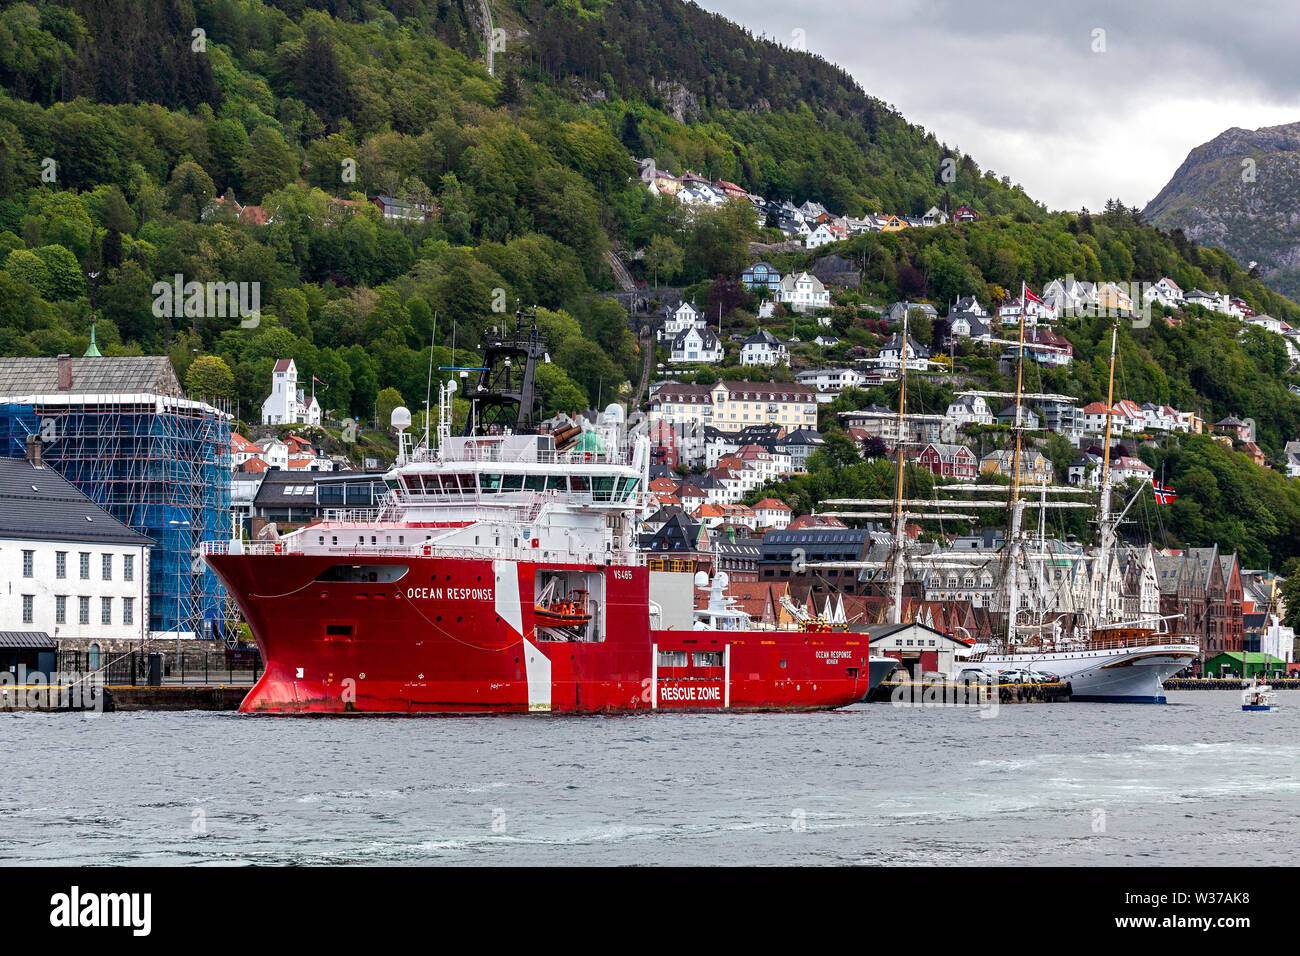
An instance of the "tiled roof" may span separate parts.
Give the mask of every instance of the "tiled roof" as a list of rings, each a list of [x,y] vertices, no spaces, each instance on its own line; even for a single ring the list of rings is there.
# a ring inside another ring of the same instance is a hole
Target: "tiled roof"
[[[0,458],[0,537],[12,539],[46,540],[143,546],[153,544],[152,540],[134,531],[105,511],[49,466],[36,467],[25,459]]]
[[[151,393],[180,397],[184,391],[167,356],[134,356],[102,357],[74,357],[70,358],[72,384],[68,394],[105,393]],[[52,357],[0,357],[0,399],[17,398],[38,394],[58,393],[58,375],[59,359]]]

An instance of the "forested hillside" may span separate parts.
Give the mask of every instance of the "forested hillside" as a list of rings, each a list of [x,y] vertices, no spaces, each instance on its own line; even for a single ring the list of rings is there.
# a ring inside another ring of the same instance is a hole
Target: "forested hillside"
[[[184,377],[195,355],[217,354],[231,372],[194,383],[250,407],[263,396],[273,358],[291,353],[304,373],[330,381],[329,409],[370,416],[379,387],[418,394],[435,325],[438,345],[473,345],[498,308],[536,304],[551,310],[556,362],[543,383],[549,408],[573,408],[607,398],[638,369],[637,347],[617,306],[594,295],[611,286],[602,254],[615,239],[637,247],[661,233],[681,242],[696,280],[735,267],[750,228],[722,212],[687,225],[669,200],[651,198],[635,181],[631,154],[651,154],[665,167],[682,164],[796,199],[823,197],[850,210],[946,201],[969,203],[984,211],[1040,212],[1022,193],[979,171],[968,157],[953,157],[954,182],[941,181],[942,145],[857,89],[843,72],[810,56],[755,41],[735,26],[687,4],[533,4],[496,11],[510,37],[494,78],[485,72],[477,4],[453,2],[260,2],[256,0],[154,0],[126,5],[73,0],[60,4],[0,3],[0,351],[13,355],[85,350],[93,299],[99,347],[106,353],[169,351]],[[187,280],[261,283],[261,324],[252,331],[224,318],[155,316],[153,283],[178,274]],[[665,92],[615,51],[640,43],[658,58],[660,74],[694,103],[687,124],[671,118]],[[438,205],[432,222],[385,223],[366,201],[380,194]],[[262,211],[245,216],[221,196]]]
[[[966,293],[991,306],[1006,292],[1070,273],[1087,280],[1175,280],[1238,294],[1258,310],[1295,320],[1300,307],[1265,288],[1226,255],[1156,229],[1119,203],[1101,213],[1054,213],[862,91],[844,71],[812,55],[759,40],[722,18],[680,0],[561,0],[493,4],[494,23],[504,41],[491,76],[485,68],[486,26],[478,0],[187,0],[0,2],[0,354],[39,355],[86,351],[93,312],[97,345],[106,354],[167,353],[194,392],[232,400],[247,419],[266,394],[273,360],[293,356],[302,374],[329,384],[319,395],[334,417],[370,418],[397,393],[418,407],[429,363],[463,365],[482,334],[520,305],[538,305],[554,359],[539,375],[546,410],[572,410],[630,395],[641,371],[641,348],[612,290],[606,250],[622,248],[638,279],[675,281],[735,323],[754,323],[735,284],[751,240],[780,238],[757,225],[748,203],[691,212],[638,182],[634,157],[732,182],[772,200],[821,201],[835,213],[918,215],[928,207],[969,205],[980,222],[868,235],[825,249],[857,264],[863,285],[836,296],[835,328],[848,344],[876,345],[883,331],[859,304],[926,298],[941,306]],[[1285,388],[1293,379],[1273,340],[1206,316],[1171,327],[1158,314],[1151,328],[1126,334],[1121,366],[1126,397],[1256,418],[1262,447],[1272,456],[1300,432],[1300,404]],[[207,313],[160,315],[154,287],[179,275],[187,281],[257,283],[262,307],[257,323]],[[1067,326],[1077,359],[1070,370],[1045,373],[1039,386],[1089,399],[1103,396],[1106,323]],[[1179,499],[1204,510],[1178,524],[1178,539],[1200,544],[1241,502],[1204,492]],[[380,195],[431,214],[385,220],[374,200]],[[992,358],[959,356],[993,385],[1002,381]],[[775,255],[781,269],[812,264],[807,252]],[[1260,540],[1272,547],[1293,528],[1288,517]],[[1250,494],[1281,495],[1263,484]]]

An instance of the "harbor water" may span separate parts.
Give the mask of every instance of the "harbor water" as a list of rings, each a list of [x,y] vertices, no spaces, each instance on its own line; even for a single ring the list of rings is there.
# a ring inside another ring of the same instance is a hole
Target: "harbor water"
[[[1169,705],[1062,704],[980,710],[862,705],[832,713],[751,715],[527,716],[322,719],[248,716],[226,713],[0,714],[0,751],[5,754],[6,780],[0,791],[0,864],[619,864],[1070,864],[1267,865],[1293,862],[1288,830],[1300,808],[1300,698],[1283,693],[1273,713],[1242,713],[1236,692],[1172,692]]]

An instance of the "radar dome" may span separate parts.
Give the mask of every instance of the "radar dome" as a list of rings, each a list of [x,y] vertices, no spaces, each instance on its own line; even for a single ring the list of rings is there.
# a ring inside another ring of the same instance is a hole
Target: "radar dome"
[[[623,406],[615,403],[608,405],[604,411],[604,415],[606,422],[612,423],[616,422],[620,423],[624,421],[625,412]]]
[[[708,586],[709,580],[707,573],[703,571],[698,571],[695,576],[694,581],[696,588],[702,589]]]
[[[391,412],[391,425],[399,431],[410,427],[412,420],[411,411],[404,406],[398,406]]]

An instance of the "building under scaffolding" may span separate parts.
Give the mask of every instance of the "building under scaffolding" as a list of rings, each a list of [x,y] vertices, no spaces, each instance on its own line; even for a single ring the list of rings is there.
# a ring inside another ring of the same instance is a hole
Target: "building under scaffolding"
[[[183,636],[221,637],[225,626],[225,596],[216,576],[201,562],[201,543],[229,537],[231,417],[223,407],[187,398],[167,357],[62,357],[54,358],[0,358],[0,455],[22,457],[28,434],[42,437],[45,461],[121,522],[157,541],[151,556],[148,618],[152,632],[178,632]]]

